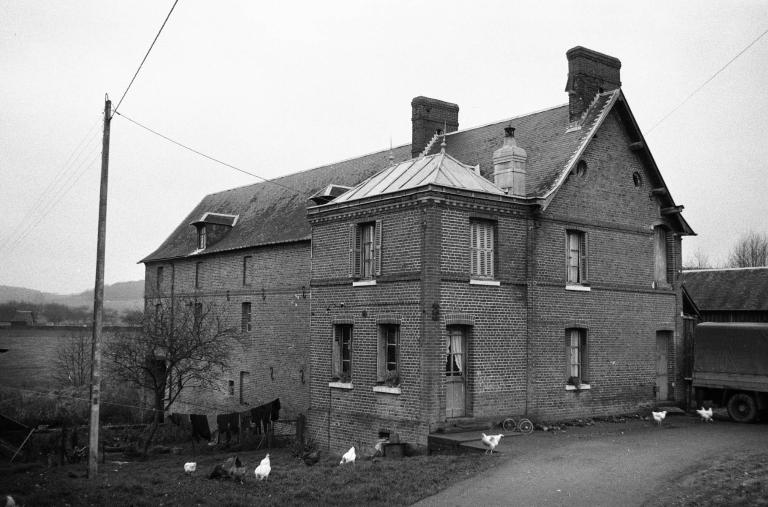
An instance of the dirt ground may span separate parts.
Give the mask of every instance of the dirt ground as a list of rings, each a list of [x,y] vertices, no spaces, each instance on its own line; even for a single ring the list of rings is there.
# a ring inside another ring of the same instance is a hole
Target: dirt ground
[[[416,504],[437,506],[482,505],[598,505],[647,506],[765,505],[768,497],[768,424],[737,424],[721,418],[712,423],[703,423],[696,417],[688,415],[669,416],[661,427],[647,420],[631,419],[621,422],[588,422],[582,426],[562,426],[560,430],[542,432],[503,439],[496,467],[475,477],[452,486]]]

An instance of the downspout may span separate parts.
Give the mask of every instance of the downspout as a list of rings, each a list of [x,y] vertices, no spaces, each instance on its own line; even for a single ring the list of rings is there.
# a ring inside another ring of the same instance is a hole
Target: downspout
[[[533,328],[535,309],[536,279],[536,218],[532,215],[538,211],[533,211],[531,216],[529,216],[526,234],[526,262],[526,302],[527,300],[526,323],[525,356],[526,379],[525,386],[525,408],[524,412],[527,417],[529,411],[529,404],[532,378],[531,377],[530,351],[531,335]]]

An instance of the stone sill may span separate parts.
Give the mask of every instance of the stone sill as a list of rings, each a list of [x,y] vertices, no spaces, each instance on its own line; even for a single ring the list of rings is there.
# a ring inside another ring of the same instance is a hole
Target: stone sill
[[[500,281],[492,280],[491,280],[470,279],[469,283],[472,285],[493,286],[500,286]]]
[[[373,391],[376,392],[383,393],[394,394],[398,395],[401,394],[401,389],[400,387],[378,386],[373,386]]]
[[[353,384],[350,382],[329,382],[328,385],[330,388],[345,389],[349,390],[353,389]]]
[[[352,284],[353,287],[370,286],[375,286],[376,284],[376,280],[360,280],[358,281],[354,281]]]
[[[566,284],[565,289],[571,291],[591,291],[591,287],[587,285],[578,285],[574,284],[572,285],[567,285]]]
[[[591,389],[591,385],[589,384],[580,384],[578,390],[587,390]],[[567,391],[577,391],[577,390],[576,386],[568,384],[566,384],[565,389]]]

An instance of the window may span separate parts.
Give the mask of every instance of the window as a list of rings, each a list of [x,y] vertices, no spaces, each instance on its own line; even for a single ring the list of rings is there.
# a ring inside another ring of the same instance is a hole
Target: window
[[[587,236],[584,231],[568,230],[567,235],[566,255],[567,263],[566,267],[567,271],[567,284],[586,284],[588,280],[587,275]]]
[[[487,221],[472,221],[470,224],[470,234],[471,276],[474,278],[481,278],[490,279],[494,277],[494,256],[495,234],[495,223]]]
[[[586,329],[573,328],[571,329],[566,329],[566,343],[567,383],[576,387],[588,383],[587,376],[587,356]]]
[[[674,279],[674,258],[673,254],[674,250],[674,237],[664,226],[658,226],[654,228],[654,280],[657,285],[669,285]]]
[[[199,289],[201,287],[202,279],[202,262],[197,262],[195,266],[195,289]]]
[[[351,382],[351,376],[352,339],[352,325],[348,324],[334,325],[333,356],[333,377],[338,379],[343,382]]]
[[[465,331],[463,327],[457,326],[451,326],[448,331],[448,335],[446,355],[445,375],[452,377],[460,377],[464,375],[465,363],[465,353],[464,349],[465,337]]]
[[[240,404],[248,404],[245,400],[245,392],[247,388],[248,384],[249,376],[249,372],[245,371],[240,371],[240,391],[239,400]]]
[[[381,220],[360,224],[353,224],[351,228],[350,243],[350,276],[357,278],[371,279],[381,274],[381,257],[382,229]]]
[[[242,275],[242,282],[243,286],[250,286],[251,284],[250,267],[252,256],[246,256],[243,258]]]
[[[202,224],[197,228],[198,236],[198,250],[202,250],[206,248],[207,238],[206,225]]]
[[[243,302],[241,306],[241,332],[245,333],[252,331],[251,316],[251,302]]]
[[[235,392],[235,384],[234,380],[228,380],[228,391],[227,389],[228,396],[234,396]]]
[[[157,266],[156,283],[156,290],[159,294],[162,288],[163,278],[163,272],[164,268],[160,265],[158,268]]]
[[[396,386],[399,382],[399,330],[400,326],[396,324],[380,324],[378,359],[378,381],[382,382],[391,383]]]

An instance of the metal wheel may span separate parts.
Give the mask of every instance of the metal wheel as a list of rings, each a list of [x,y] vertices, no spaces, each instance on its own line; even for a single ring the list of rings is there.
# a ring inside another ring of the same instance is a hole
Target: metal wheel
[[[517,426],[517,425],[516,421],[512,418],[506,418],[502,423],[502,427],[504,431],[508,432],[512,432],[516,430]]]
[[[532,433],[534,431],[534,427],[532,422],[529,419],[525,418],[520,420],[518,424],[518,430],[523,433],[528,434]]]

